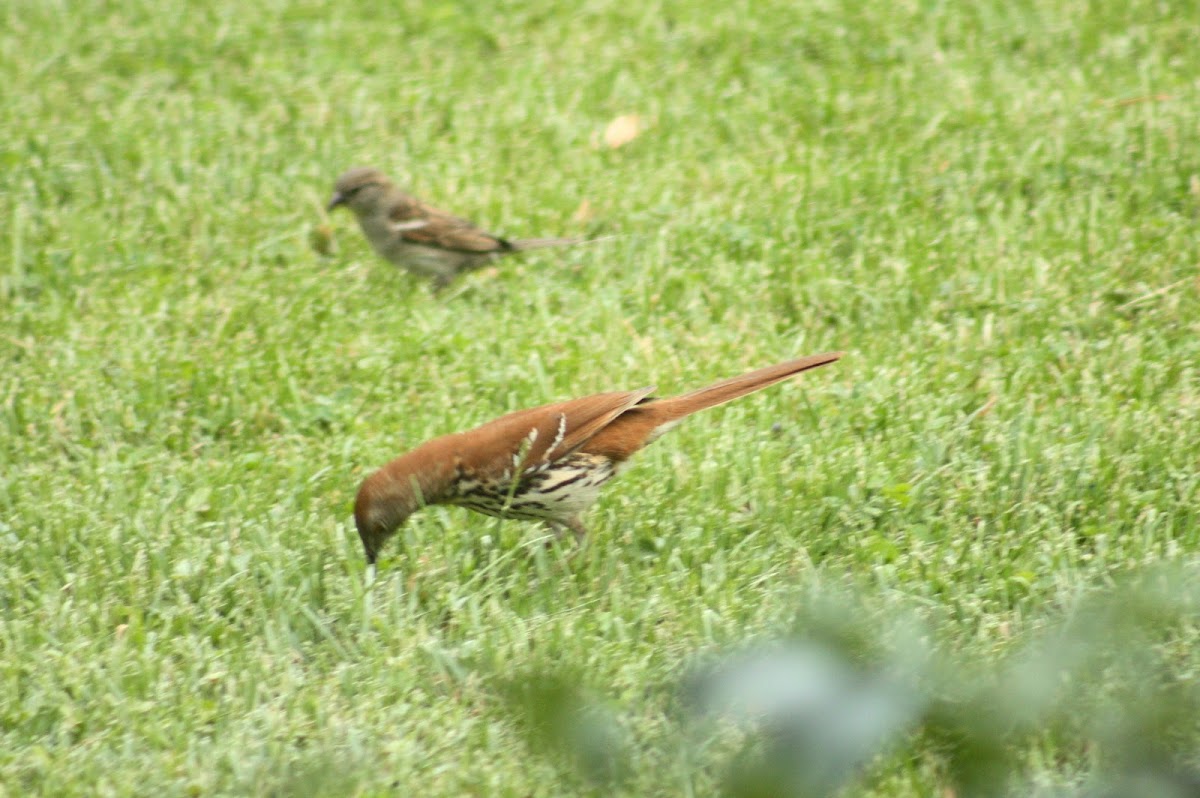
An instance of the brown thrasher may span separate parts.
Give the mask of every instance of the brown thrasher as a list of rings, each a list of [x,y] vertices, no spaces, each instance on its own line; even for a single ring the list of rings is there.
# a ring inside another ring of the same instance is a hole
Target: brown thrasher
[[[436,288],[443,288],[458,274],[482,267],[498,256],[537,248],[581,243],[582,239],[564,238],[507,240],[484,231],[470,222],[432,207],[403,192],[377,169],[357,167],[348,170],[337,179],[327,211],[344,205],[353,212],[370,244],[381,257],[418,275],[433,279]]]
[[[430,504],[460,505],[496,517],[546,522],[558,536],[567,528],[581,539],[587,533],[580,516],[597,500],[600,488],[618,472],[630,457],[687,416],[775,384],[798,373],[836,361],[843,353],[835,352],[811,356],[756,370],[671,399],[649,398],[653,387],[631,391],[604,393],[511,413],[468,431],[436,438],[393,460],[364,480],[355,501],[355,519],[372,578],[380,547],[417,509]]]

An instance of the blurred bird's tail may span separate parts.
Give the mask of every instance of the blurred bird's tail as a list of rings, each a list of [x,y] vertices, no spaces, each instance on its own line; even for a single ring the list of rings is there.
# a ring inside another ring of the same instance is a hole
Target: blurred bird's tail
[[[583,238],[542,238],[509,240],[508,243],[514,251],[523,251],[544,248],[596,243],[610,239],[611,235],[598,238],[587,239]]]

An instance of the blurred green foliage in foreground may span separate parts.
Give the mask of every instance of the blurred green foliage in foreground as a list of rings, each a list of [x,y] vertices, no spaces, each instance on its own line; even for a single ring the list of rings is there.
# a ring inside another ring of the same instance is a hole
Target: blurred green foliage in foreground
[[[931,639],[928,629],[912,616],[894,618],[885,630],[847,594],[814,596],[786,639],[750,644],[737,652],[707,655],[678,686],[669,731],[653,743],[671,750],[686,783],[688,772],[720,772],[725,794],[739,798],[815,798],[834,795],[859,781],[878,753],[933,751],[951,795],[972,798],[1017,794],[1042,794],[1083,798],[1186,798],[1200,794],[1200,684],[1170,673],[1169,662],[1184,630],[1195,631],[1200,615],[1196,570],[1160,569],[1087,596],[998,659],[963,656]],[[525,673],[505,683],[514,716],[528,733],[532,749],[549,753],[591,782],[618,784],[630,769],[626,717],[639,712],[638,703],[605,701],[603,688],[586,688],[580,672],[559,667]],[[1071,787],[1042,788],[1031,778],[1025,752],[1052,738],[1057,749],[1083,751],[1087,771],[1063,775]]]

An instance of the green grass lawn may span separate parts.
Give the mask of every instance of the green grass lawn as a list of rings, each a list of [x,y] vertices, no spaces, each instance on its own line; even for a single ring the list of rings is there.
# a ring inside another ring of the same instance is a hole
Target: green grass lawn
[[[0,16],[0,795],[558,795],[605,791],[535,748],[500,685],[554,662],[607,703],[630,742],[629,795],[713,795],[725,760],[683,765],[663,741],[679,733],[670,692],[694,659],[788,634],[820,585],[858,593],[865,620],[884,630],[895,612],[915,613],[942,645],[987,662],[1130,569],[1194,559],[1200,542],[1200,23],[1190,2],[1047,0],[944,2],[382,3],[11,0]],[[425,510],[389,546],[369,597],[350,507],[359,482],[373,468],[428,437],[470,427],[510,410],[597,391],[656,385],[664,396],[789,357],[844,348],[844,361],[687,421],[641,455],[591,512],[592,543],[572,560],[541,549],[542,529],[450,509]],[[441,295],[372,255],[349,214],[323,215],[334,176],[355,163],[381,167],[420,196],[508,236],[612,235],[594,246],[531,253],[469,276]],[[930,796],[953,784],[937,744],[912,740],[870,759],[850,794]],[[1048,788],[1075,785],[1094,757],[1045,734],[1020,747],[1021,778]],[[1187,622],[1166,641],[1170,679],[1200,672],[1196,624]],[[604,126],[621,114],[638,114],[646,129],[623,148],[604,145]],[[324,223],[335,230],[332,257],[311,250],[309,233]]]

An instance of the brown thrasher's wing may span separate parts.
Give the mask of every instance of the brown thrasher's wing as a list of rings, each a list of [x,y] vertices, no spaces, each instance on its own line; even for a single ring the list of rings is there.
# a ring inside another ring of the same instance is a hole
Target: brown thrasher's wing
[[[653,388],[632,391],[604,393],[515,412],[471,430],[441,439],[451,443],[452,455],[464,470],[485,477],[497,478],[507,472],[517,474],[538,463],[554,461],[581,448],[594,436],[647,396]]]
[[[481,229],[469,221],[437,209],[407,195],[400,195],[388,215],[393,227],[407,242],[454,251],[472,253],[506,252],[514,249],[510,243]]]
[[[597,432],[582,448],[585,452],[603,455],[617,461],[622,461],[650,442],[669,426],[698,411],[726,403],[747,394],[760,390],[804,371],[834,362],[840,358],[843,353],[835,352],[806,357],[756,370],[673,398],[649,400],[630,408]]]

